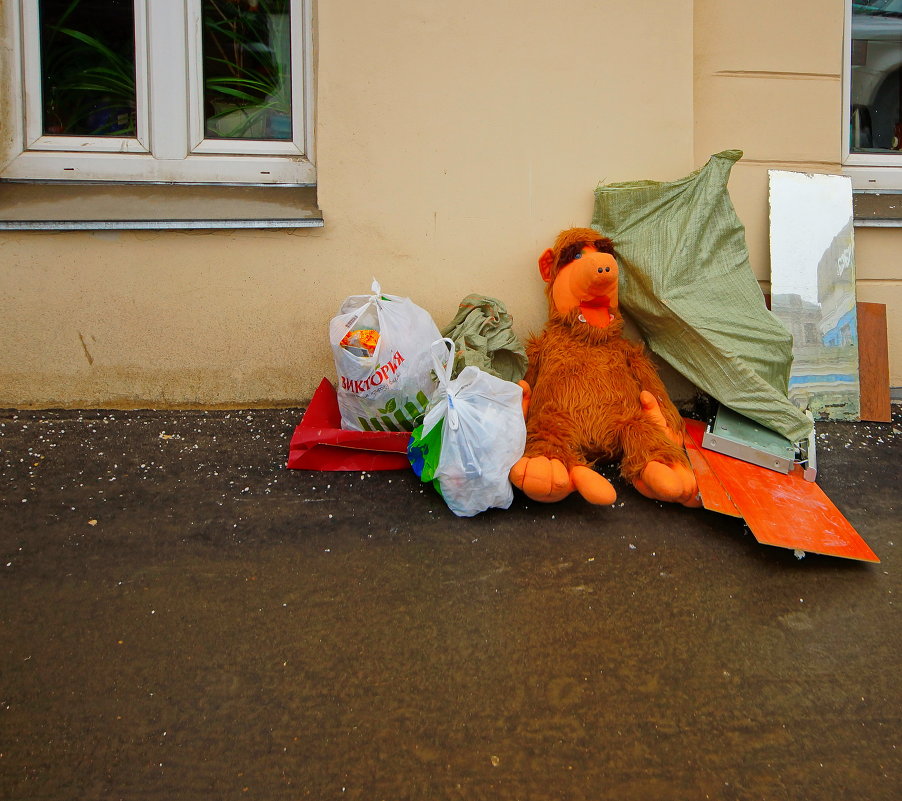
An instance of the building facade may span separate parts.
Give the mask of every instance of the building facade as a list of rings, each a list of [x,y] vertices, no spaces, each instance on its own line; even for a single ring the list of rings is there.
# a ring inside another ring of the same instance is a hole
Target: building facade
[[[410,297],[430,312],[440,328],[454,316],[459,300],[473,291],[504,300],[522,338],[543,324],[546,300],[535,261],[561,228],[589,223],[597,184],[640,179],[669,180],[683,177],[722,149],[741,149],[745,156],[733,169],[729,193],[747,232],[751,263],[764,291],[768,290],[768,169],[837,173],[844,169],[845,8],[842,2],[764,0],[754,5],[698,0],[499,2],[403,0],[390,4],[319,0],[305,11],[310,29],[308,127],[304,187],[270,187],[265,199],[255,195],[254,180],[222,185],[213,194],[183,178],[119,187],[94,182],[0,183],[0,325],[0,405],[13,407],[298,404],[309,398],[322,376],[334,377],[327,325],[345,295],[366,293],[375,276],[386,292]],[[891,386],[902,387],[902,229],[884,226],[854,229],[858,299],[888,305]],[[21,96],[23,83],[12,33],[11,0],[3,6],[2,90],[9,100]],[[11,171],[21,127],[6,101],[0,128],[1,161]],[[131,227],[102,224],[128,206]],[[26,210],[43,227],[9,225]],[[96,225],[72,229],[61,224],[89,214]],[[269,227],[289,215],[294,227]]]

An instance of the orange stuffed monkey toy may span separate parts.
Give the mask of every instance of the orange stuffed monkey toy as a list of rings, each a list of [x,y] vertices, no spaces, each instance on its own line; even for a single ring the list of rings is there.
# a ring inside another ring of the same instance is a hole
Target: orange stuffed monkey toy
[[[617,496],[612,484],[591,468],[596,461],[620,460],[622,475],[647,497],[697,507],[697,485],[683,447],[684,426],[642,344],[622,338],[623,320],[618,310],[618,267],[611,241],[589,228],[564,230],[538,260],[549,301],[549,318],[540,336],[531,338],[527,348],[529,367],[523,382],[527,435],[525,454],[510,471],[511,482],[534,501],[558,502],[575,490],[592,504],[612,504]]]

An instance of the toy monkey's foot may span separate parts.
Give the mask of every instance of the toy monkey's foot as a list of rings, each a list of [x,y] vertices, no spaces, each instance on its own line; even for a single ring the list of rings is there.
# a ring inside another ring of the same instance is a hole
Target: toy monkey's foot
[[[564,464],[559,460],[543,456],[531,457],[523,456],[513,467],[510,472],[510,481],[533,500],[550,503],[560,501],[576,490],[590,503],[601,505],[610,505],[616,498],[616,493],[613,487],[605,478],[588,467],[579,465],[572,468],[569,474]]]
[[[667,464],[656,461],[651,461],[645,467],[639,477],[633,480],[633,484],[639,492],[647,497],[661,501],[674,502],[690,507],[697,507],[702,504],[698,496],[697,484],[693,473],[688,467],[677,464]]]
[[[570,470],[570,477],[576,489],[585,500],[593,504],[602,505],[612,505],[616,499],[616,491],[607,479],[587,466],[576,465]]]
[[[542,502],[555,502],[563,499],[574,490],[574,486],[563,463],[559,460],[541,456],[531,457],[523,456],[512,468],[509,475],[512,484],[520,489],[531,499]]]

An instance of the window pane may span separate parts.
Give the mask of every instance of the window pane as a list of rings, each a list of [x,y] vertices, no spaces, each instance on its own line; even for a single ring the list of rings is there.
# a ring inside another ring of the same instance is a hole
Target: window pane
[[[855,0],[852,7],[851,96],[850,121],[850,152],[855,153],[902,152],[902,28],[902,0]]]
[[[134,136],[136,115],[134,19],[134,9],[132,0],[40,0],[43,132],[49,135],[102,136]]]
[[[292,136],[290,54],[290,0],[202,0],[205,137],[210,138],[228,138],[266,140],[290,140]]]

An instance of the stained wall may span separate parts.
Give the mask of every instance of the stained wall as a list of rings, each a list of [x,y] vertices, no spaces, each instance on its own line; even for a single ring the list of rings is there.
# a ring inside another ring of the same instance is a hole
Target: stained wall
[[[387,292],[412,297],[442,325],[452,319],[460,299],[474,291],[505,301],[522,336],[543,322],[544,296],[535,261],[560,228],[588,223],[598,181],[680,177],[693,167],[692,3],[688,0],[521,2],[463,0],[451,7],[436,0],[399,0],[390,4],[329,0],[317,8],[317,151],[319,204],[326,220],[322,230],[277,231],[0,233],[0,406],[71,406],[293,403],[309,398],[320,378],[334,374],[326,333],[328,321],[346,295],[367,292],[375,275]]]

